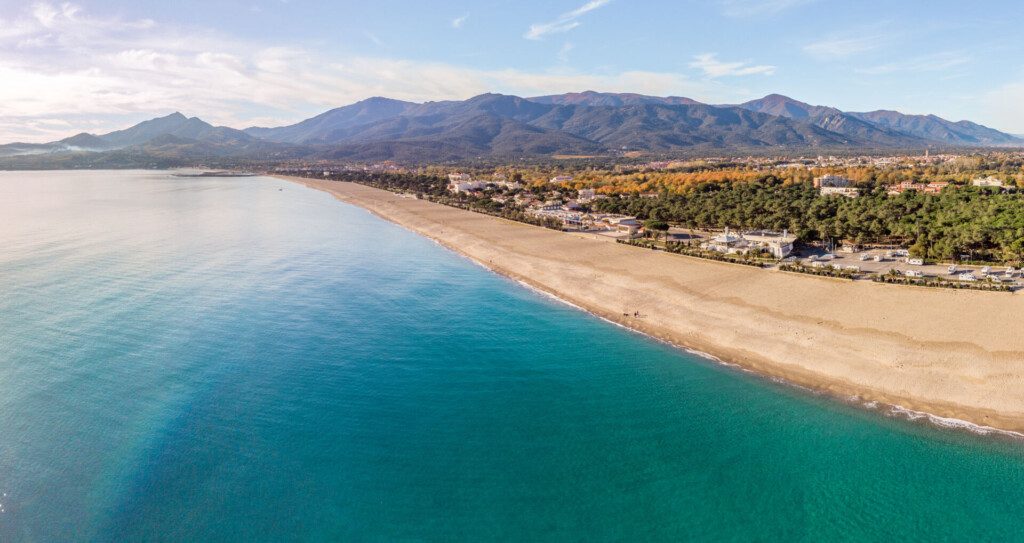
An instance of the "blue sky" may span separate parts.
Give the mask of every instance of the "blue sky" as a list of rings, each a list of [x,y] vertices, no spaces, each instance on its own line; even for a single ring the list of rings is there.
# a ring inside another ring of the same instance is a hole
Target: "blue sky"
[[[777,92],[805,101],[855,111],[889,109],[976,121],[1007,131],[1024,134],[1024,42],[1016,36],[1024,16],[1024,3],[994,0],[967,7],[957,1],[697,0],[397,1],[229,0],[25,2],[0,1],[0,140],[46,141],[85,130],[100,132],[175,110],[236,127],[285,124],[374,95],[412,100],[463,99],[487,91],[526,95],[592,90],[685,96],[712,103],[735,103]]]

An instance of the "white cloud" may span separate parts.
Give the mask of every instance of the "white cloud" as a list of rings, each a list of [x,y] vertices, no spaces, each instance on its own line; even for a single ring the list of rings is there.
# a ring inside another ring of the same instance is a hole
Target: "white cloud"
[[[720,0],[719,2],[725,15],[731,17],[749,17],[773,15],[785,10],[814,2],[815,0]]]
[[[746,62],[725,62],[717,59],[717,55],[708,53],[695,56],[693,61],[689,65],[691,67],[700,69],[706,77],[715,78],[729,76],[762,75],[770,75],[774,74],[776,67],[769,65],[750,65]]]
[[[890,62],[866,68],[857,69],[856,72],[869,75],[882,75],[894,73],[912,73],[945,71],[960,66],[968,64],[971,60],[969,56],[960,52],[945,52],[915,57],[898,61]]]
[[[611,0],[590,0],[589,2],[569,12],[564,13],[554,20],[549,22],[532,24],[523,37],[536,40],[550,34],[561,33],[567,32],[577,27],[581,24],[577,19],[585,14],[604,6],[611,2]]]
[[[849,57],[854,55],[871,51],[880,47],[884,41],[883,37],[875,35],[863,35],[859,36],[837,37],[826,38],[809,44],[803,47],[803,51],[812,57],[822,60],[832,60]]]
[[[337,106],[380,95],[412,101],[463,99],[490,91],[528,96],[592,89],[600,91],[689,96],[698,100],[719,101],[742,98],[749,92],[708,79],[698,81],[679,73],[634,71],[585,74],[567,69],[534,71],[473,69],[446,63],[316,52],[300,47],[268,46],[221,36],[198,29],[181,30],[148,22],[89,18],[79,10],[43,10],[42,21],[30,12],[17,23],[25,30],[14,35],[0,35],[0,141],[52,141],[81,131],[104,132],[176,110],[218,124],[240,127],[292,123]],[[741,72],[767,68],[743,66],[731,70]],[[39,45],[17,47],[29,37]]]
[[[465,14],[452,20],[450,24],[452,28],[461,29],[469,17],[469,14]]]

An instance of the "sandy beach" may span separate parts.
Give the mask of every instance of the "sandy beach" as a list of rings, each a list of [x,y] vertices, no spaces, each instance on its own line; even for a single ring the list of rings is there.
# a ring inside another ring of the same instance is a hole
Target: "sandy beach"
[[[1024,315],[1024,295],[897,286],[814,277],[715,262],[632,247],[584,235],[562,233],[402,196],[358,184],[286,177],[290,180],[323,191],[436,241],[504,275],[553,294],[609,320],[675,344],[701,351],[758,372],[845,397],[851,396],[1006,430],[1024,431],[1024,336],[1020,320]]]

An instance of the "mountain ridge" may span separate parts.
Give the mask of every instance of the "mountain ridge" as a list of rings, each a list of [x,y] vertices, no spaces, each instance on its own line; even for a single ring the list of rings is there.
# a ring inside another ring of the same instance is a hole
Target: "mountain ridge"
[[[466,160],[482,157],[503,158],[554,155],[604,155],[622,152],[664,153],[685,152],[723,152],[754,149],[900,149],[945,146],[950,147],[1024,146],[1024,139],[969,121],[950,121],[934,115],[909,115],[890,110],[848,113],[833,107],[811,105],[777,93],[736,105],[713,105],[678,96],[661,97],[638,94],[588,91],[526,98],[490,92],[467,99],[416,103],[378,96],[333,109],[291,125],[240,129],[213,125],[178,112],[144,121],[125,129],[98,135],[83,133],[46,144],[0,144],[0,157],[81,153],[108,153],[126,149],[184,158],[210,156],[260,157],[277,156],[363,160]]]
[[[829,106],[816,106],[778,94],[770,94],[762,98],[742,103],[737,106],[748,110],[805,121],[835,133],[841,134],[857,141],[868,142],[878,145],[897,147],[905,146],[926,145],[927,141],[918,135],[905,133],[869,121]]]

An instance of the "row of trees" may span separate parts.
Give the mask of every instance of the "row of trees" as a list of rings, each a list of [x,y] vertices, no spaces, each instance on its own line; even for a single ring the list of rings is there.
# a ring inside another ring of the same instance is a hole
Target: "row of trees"
[[[575,176],[573,180],[562,184],[566,187],[574,189],[593,188],[604,194],[638,194],[667,191],[673,193],[684,193],[704,183],[729,183],[746,182],[759,183],[780,181],[784,184],[797,184],[810,183],[814,178],[828,173],[839,174],[853,181],[855,185],[869,190],[879,187],[885,187],[905,182],[924,182],[941,181],[962,185],[968,184],[973,178],[984,175],[994,175],[1011,186],[1017,185],[1024,186],[1024,174],[1003,172],[989,169],[960,171],[950,165],[924,167],[900,168],[855,167],[837,168],[780,168],[768,172],[746,168],[709,169],[690,171],[655,171],[626,173],[586,172]]]
[[[968,259],[1024,263],[1024,193],[1002,193],[989,189],[970,187],[950,188],[939,194],[919,194],[911,190],[895,197],[887,195],[883,187],[868,188],[860,198],[822,197],[810,182],[802,182],[765,175],[755,180],[731,181],[715,180],[688,186],[680,192],[663,190],[656,195],[618,194],[592,203],[595,211],[633,215],[645,221],[651,230],[664,232],[668,223],[699,229],[719,229],[724,228],[788,230],[805,242],[822,241],[862,244],[896,244],[909,247],[913,256],[938,260],[960,260],[965,254]],[[389,190],[413,192],[439,202],[530,222],[537,221],[513,206],[500,204],[490,199],[451,195],[446,191],[447,179],[435,173],[391,173],[342,172],[332,175],[334,179],[360,182]],[[552,187],[528,187],[526,191],[542,194]]]
[[[910,246],[913,256],[941,260],[956,260],[967,254],[971,260],[1024,261],[1024,195],[1017,193],[1001,193],[970,187],[947,190],[937,195],[908,192],[896,197],[886,195],[880,188],[859,198],[823,197],[809,183],[791,184],[768,180],[760,183],[709,183],[699,185],[680,194],[664,193],[654,198],[622,195],[596,201],[594,207],[599,211],[635,215],[643,219],[672,222],[687,227],[705,229],[734,228],[788,230],[804,241],[843,241],[856,244],[889,243]]]

